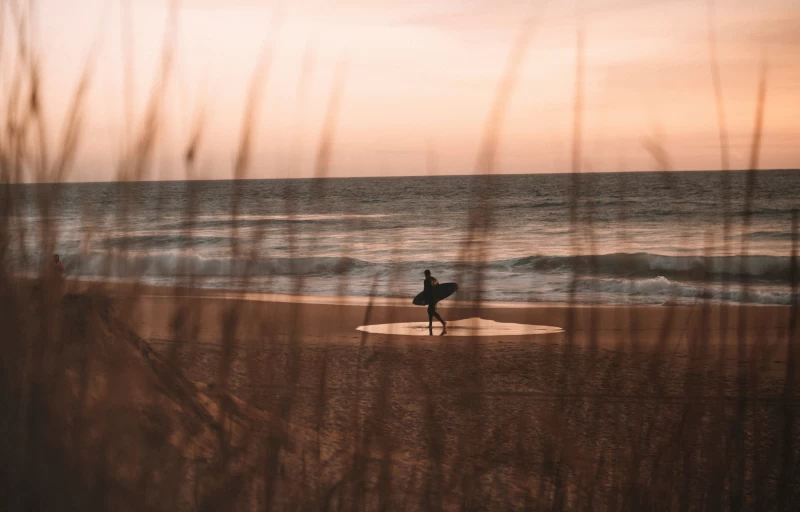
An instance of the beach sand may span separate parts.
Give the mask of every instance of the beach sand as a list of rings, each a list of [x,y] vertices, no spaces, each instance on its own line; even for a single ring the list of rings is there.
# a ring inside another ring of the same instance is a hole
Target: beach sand
[[[798,493],[797,472],[780,473],[798,458],[798,434],[793,424],[798,380],[791,364],[798,344],[792,308],[772,306],[639,306],[632,307],[541,305],[488,306],[444,301],[438,309],[446,321],[479,318],[496,322],[558,327],[564,330],[533,335],[467,336],[462,334],[406,335],[374,334],[358,330],[358,326],[427,321],[426,309],[388,300],[243,295],[232,292],[73,282],[68,297],[107,296],[121,332],[127,329],[157,359],[160,385],[152,389],[170,389],[164,380],[180,374],[211,418],[225,425],[226,415],[238,410],[238,427],[225,437],[203,441],[206,455],[193,459],[178,505],[189,507],[220,497],[256,504],[253,508],[297,506],[352,509],[399,508],[422,509],[557,507],[575,509],[680,508],[680,504],[770,506]],[[219,473],[211,471],[228,450],[245,455]],[[198,484],[204,471],[217,475],[212,483]],[[789,495],[778,488],[789,478]],[[786,351],[792,335],[795,351]]]

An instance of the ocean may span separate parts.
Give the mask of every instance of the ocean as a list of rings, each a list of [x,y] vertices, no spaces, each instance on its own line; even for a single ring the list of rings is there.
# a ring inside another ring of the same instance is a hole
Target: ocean
[[[614,304],[692,304],[704,301],[791,304],[792,211],[800,208],[800,171],[758,171],[749,196],[746,172],[622,173],[326,179],[15,185],[8,188],[5,228],[10,235],[5,259],[14,272],[31,275],[49,261],[51,251],[60,254],[70,277],[88,280],[136,281],[156,285],[180,285],[270,293],[397,297],[411,298],[422,289],[423,271],[428,268],[440,282],[458,281],[457,299],[508,302]],[[44,233],[52,233],[52,250],[45,251]]]

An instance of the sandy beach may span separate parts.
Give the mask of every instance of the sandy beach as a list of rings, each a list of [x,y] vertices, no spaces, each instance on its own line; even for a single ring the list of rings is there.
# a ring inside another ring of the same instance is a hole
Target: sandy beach
[[[799,408],[794,393],[798,383],[788,350],[792,308],[773,306],[638,306],[632,307],[537,305],[505,308],[443,303],[439,310],[447,321],[479,317],[496,322],[562,327],[563,332],[518,336],[472,335],[391,336],[355,330],[362,325],[425,321],[424,309],[385,299],[371,305],[332,298],[252,297],[246,300],[231,292],[72,282],[64,304],[94,296],[106,297],[115,331],[136,340],[156,370],[156,383],[141,393],[169,397],[181,407],[166,420],[166,432],[183,432],[174,422],[188,415],[173,383],[183,385],[223,436],[202,441],[206,455],[192,458],[175,505],[190,508],[214,493],[199,480],[198,471],[211,471],[220,457],[229,457],[224,482],[239,474],[241,487],[224,495],[260,505],[298,503],[336,508],[522,508],[527,502],[578,509],[634,507],[671,509],[683,499],[703,499],[717,503],[774,504],[778,491],[774,476],[797,452],[796,433],[786,440],[786,411]],[[114,381],[112,375],[89,372],[88,380]],[[141,442],[147,451],[164,449],[158,441]],[[144,381],[125,377],[120,384],[129,389]],[[741,495],[724,481],[741,478]],[[138,406],[130,397],[117,406]],[[669,506],[655,506],[660,495]]]

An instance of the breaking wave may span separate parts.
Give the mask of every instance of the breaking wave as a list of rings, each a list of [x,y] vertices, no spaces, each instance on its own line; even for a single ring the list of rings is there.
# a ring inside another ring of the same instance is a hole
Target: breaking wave
[[[736,288],[709,287],[672,281],[662,276],[653,278],[641,279],[581,279],[576,282],[576,288],[583,292],[606,293],[628,296],[640,297],[645,296],[655,298],[659,302],[673,298],[689,298],[767,304],[790,305],[797,297],[789,291],[779,290],[750,289],[746,291]]]
[[[717,277],[727,277],[737,281],[743,278],[756,278],[761,280],[786,281],[791,278],[791,257],[761,255],[743,256],[671,256],[647,253],[615,253],[613,254],[570,256],[531,256],[498,262],[494,264],[504,264],[511,268],[547,272],[561,272],[568,271],[583,274],[595,274],[626,277],[653,277],[664,276],[682,279],[700,280]]]
[[[648,253],[569,256],[532,256],[484,263],[458,262],[408,261],[390,263],[376,263],[346,256],[316,257],[270,257],[251,260],[204,256],[192,252],[170,251],[150,253],[98,251],[85,254],[66,255],[66,260],[74,262],[72,271],[82,274],[133,275],[138,272],[168,275],[173,273],[218,276],[249,274],[276,275],[330,274],[335,275],[357,272],[398,270],[412,272],[431,266],[440,272],[479,271],[525,276],[534,273],[552,274],[565,273],[589,277],[612,277],[644,281],[648,278],[662,277],[680,281],[700,282],[725,278],[733,284],[745,278],[762,282],[788,283],[791,278],[791,258],[780,256],[668,256]],[[228,239],[208,237],[203,242],[213,245],[227,243]]]
[[[150,276],[180,276],[231,277],[270,275],[300,276],[305,275],[340,275],[354,272],[375,265],[355,258],[343,257],[269,258],[249,260],[241,259],[205,257],[189,254],[172,253],[146,254],[125,254],[109,252],[110,253],[93,253],[73,258],[74,264],[68,268],[69,272],[81,276],[104,276],[123,277]]]
[[[674,298],[689,301],[696,299],[769,304],[793,304],[797,299],[790,288],[791,258],[777,256],[719,257],[667,256],[647,253],[570,256],[535,256],[477,264],[472,262],[436,262],[404,261],[380,263],[345,256],[289,257],[269,257],[249,260],[202,255],[192,252],[176,250],[156,253],[105,251],[64,255],[68,273],[79,278],[143,279],[150,282],[171,283],[187,277],[221,279],[235,286],[252,286],[238,279],[285,278],[309,277],[311,289],[322,290],[345,278],[352,294],[369,295],[378,281],[385,289],[382,293],[397,293],[405,286],[413,286],[424,268],[429,268],[440,278],[457,279],[463,282],[466,295],[479,272],[495,284],[484,292],[490,300],[555,300],[574,284],[582,299],[610,302],[631,300],[644,303],[663,303]],[[19,270],[33,271],[47,259],[18,266]],[[740,286],[747,279],[753,286]]]

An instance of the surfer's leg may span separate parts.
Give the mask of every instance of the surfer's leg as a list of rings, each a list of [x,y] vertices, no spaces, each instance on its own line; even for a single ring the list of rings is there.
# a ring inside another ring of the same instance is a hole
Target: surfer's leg
[[[429,317],[432,316],[436,317],[442,324],[445,327],[446,323],[441,317],[436,310],[436,307],[434,303],[429,309]],[[430,323],[432,323],[432,319],[431,317]]]

